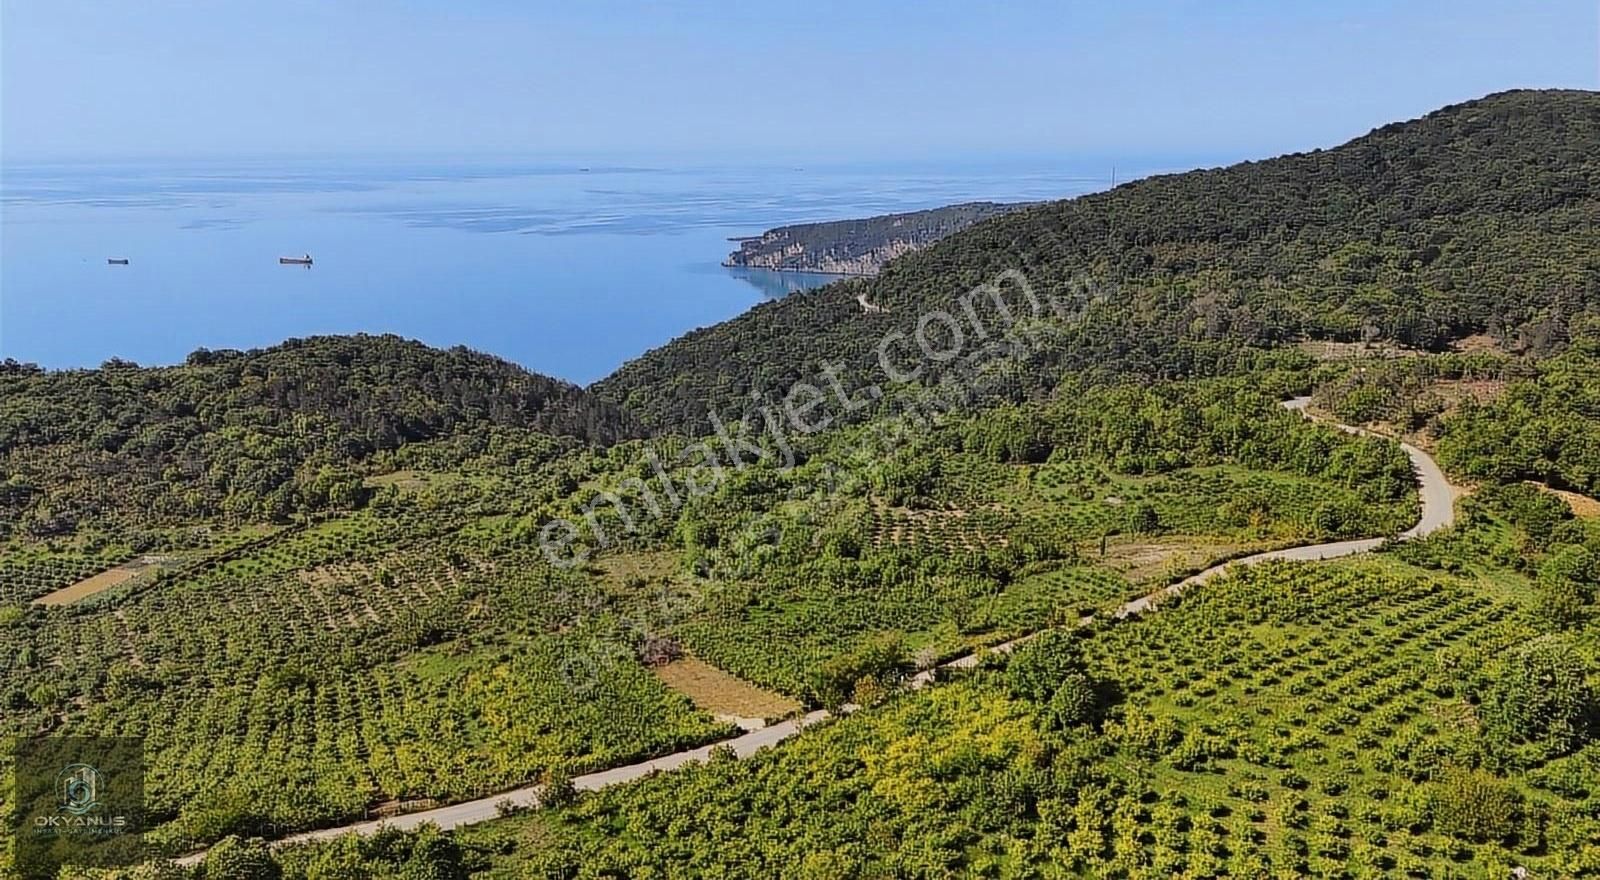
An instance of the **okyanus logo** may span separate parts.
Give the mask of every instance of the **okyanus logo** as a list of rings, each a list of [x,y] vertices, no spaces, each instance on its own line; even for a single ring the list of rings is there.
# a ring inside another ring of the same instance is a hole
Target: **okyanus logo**
[[[125,816],[88,816],[50,815],[34,817],[34,825],[36,829],[114,832],[126,830],[130,822]]]
[[[10,756],[12,809],[1,820],[9,820],[0,838],[10,838],[11,862],[0,869],[0,876],[29,880],[54,880],[65,865],[87,868],[121,867],[148,860],[143,835],[145,761],[143,740],[137,737],[60,736],[49,734],[13,741]]]
[[[100,797],[104,787],[102,775],[96,768],[86,764],[77,763],[66,766],[59,775],[57,781],[57,789],[60,799],[62,810],[73,816],[83,816],[100,807]]]
[[[121,815],[104,815],[104,798],[108,791],[106,777],[94,766],[82,763],[72,763],[63,768],[57,776],[55,788],[59,813],[35,816],[33,823],[35,832],[52,835],[103,835],[118,834],[128,830],[130,823],[128,817]]]

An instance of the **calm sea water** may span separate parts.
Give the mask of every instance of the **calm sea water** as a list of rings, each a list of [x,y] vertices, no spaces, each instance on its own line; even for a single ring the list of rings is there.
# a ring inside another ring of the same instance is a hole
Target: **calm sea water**
[[[825,276],[726,269],[718,265],[735,246],[726,239],[783,224],[919,209],[971,199],[1026,200],[1075,195],[1104,186],[1104,175],[1063,164],[950,165],[935,167],[686,167],[643,163],[630,167],[524,162],[445,163],[343,160],[6,166],[0,187],[0,355],[53,367],[91,366],[113,356],[148,364],[176,363],[195,348],[246,348],[318,333],[393,332],[441,346],[463,344],[507,358],[538,371],[585,383],[688,330],[726,319],[767,298],[833,279]],[[311,268],[278,264],[279,255],[313,254]],[[107,265],[108,257],[128,258],[130,265]]]

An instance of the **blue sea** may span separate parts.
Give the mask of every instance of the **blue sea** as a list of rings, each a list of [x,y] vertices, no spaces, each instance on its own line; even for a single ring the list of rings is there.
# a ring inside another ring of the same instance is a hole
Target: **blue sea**
[[[0,355],[53,368],[93,366],[112,356],[145,364],[175,364],[196,348],[249,348],[316,333],[392,332],[440,346],[462,344],[583,384],[689,330],[727,319],[765,299],[833,280],[830,276],[729,269],[719,264],[736,245],[727,239],[786,224],[914,210],[974,199],[1012,201],[1067,197],[1106,187],[1108,170],[1048,162],[776,166],[643,162],[583,165],[573,161],[344,159],[7,165],[0,176]],[[314,266],[279,265],[279,256],[312,254]]]

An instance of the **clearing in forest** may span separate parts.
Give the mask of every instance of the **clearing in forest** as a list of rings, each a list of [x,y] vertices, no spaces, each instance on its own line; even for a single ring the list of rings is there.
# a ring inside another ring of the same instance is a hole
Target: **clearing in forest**
[[[46,606],[61,606],[68,605],[125,583],[154,566],[150,563],[136,561],[123,564],[96,574],[36,599],[35,604]]]
[[[1531,482],[1530,484],[1560,498],[1566,502],[1574,515],[1581,518],[1591,518],[1600,517],[1600,500],[1580,493],[1552,488],[1541,483]]]
[[[434,473],[405,469],[384,474],[365,477],[362,482],[364,487],[374,489],[392,487],[403,493],[415,493],[431,488],[447,486],[461,479],[459,475]]]
[[[676,573],[680,562],[679,553],[671,550],[659,550],[624,553],[602,556],[593,560],[592,565],[602,573],[621,584],[631,577],[668,580]]]
[[[760,688],[733,675],[695,658],[686,657],[652,669],[665,685],[689,698],[697,707],[721,720],[747,726],[744,722],[761,721],[789,716],[802,708],[798,702]]]
[[[1360,359],[1391,359],[1415,357],[1423,352],[1386,342],[1363,343],[1359,342],[1342,342],[1323,340],[1308,340],[1295,344],[1296,348],[1316,359],[1327,361],[1344,361]]]
[[[1269,548],[1269,542],[1251,541],[1229,542],[1203,538],[1173,536],[1158,538],[1142,539],[1126,537],[1108,541],[1104,558],[1098,555],[1099,547],[1095,542],[1086,543],[1080,552],[1091,562],[1113,569],[1134,583],[1150,579],[1171,578],[1184,572],[1201,570],[1221,560]]]

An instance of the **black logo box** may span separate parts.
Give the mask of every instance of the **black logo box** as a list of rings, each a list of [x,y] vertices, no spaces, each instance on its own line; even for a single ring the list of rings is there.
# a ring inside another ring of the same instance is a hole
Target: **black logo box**
[[[146,823],[144,739],[136,737],[42,736],[17,740],[9,756],[13,775],[6,829],[12,839],[12,871],[23,880],[55,877],[61,866],[112,867],[137,863],[149,858],[143,839]]]

